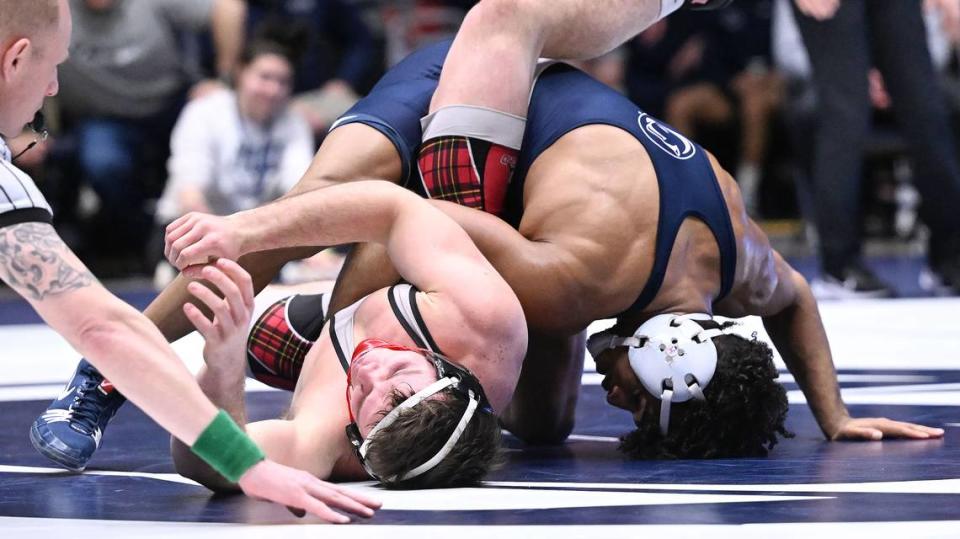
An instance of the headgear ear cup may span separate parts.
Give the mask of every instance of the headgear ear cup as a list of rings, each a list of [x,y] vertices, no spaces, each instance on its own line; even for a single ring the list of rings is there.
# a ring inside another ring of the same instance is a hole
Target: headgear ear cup
[[[669,423],[670,405],[692,399],[705,400],[704,391],[715,373],[718,353],[712,339],[729,331],[735,324],[729,323],[717,324],[709,314],[663,314],[655,316],[646,321],[629,337],[618,337],[608,330],[592,336],[588,341],[589,350],[595,357],[606,348],[628,347],[628,360],[632,369],[647,392],[661,401],[661,432],[666,435]],[[714,327],[707,329],[697,321],[710,321]]]
[[[306,355],[312,347],[322,331],[329,299],[323,294],[317,295],[292,296],[279,300],[266,309],[251,328],[247,343],[247,357],[250,374],[259,381],[276,388],[291,390],[295,388]]]

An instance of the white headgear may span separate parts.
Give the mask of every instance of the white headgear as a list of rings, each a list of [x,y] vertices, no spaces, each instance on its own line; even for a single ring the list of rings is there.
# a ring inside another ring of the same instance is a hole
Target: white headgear
[[[714,376],[717,360],[717,350],[711,338],[728,333],[735,322],[721,322],[717,328],[705,329],[695,320],[713,320],[708,314],[664,314],[653,317],[640,326],[631,337],[619,337],[609,330],[595,334],[588,339],[588,349],[595,359],[603,350],[629,346],[628,357],[631,367],[646,390],[661,400],[660,424],[661,434],[666,435],[669,424],[671,403],[685,402],[691,399],[705,400],[703,391]]]

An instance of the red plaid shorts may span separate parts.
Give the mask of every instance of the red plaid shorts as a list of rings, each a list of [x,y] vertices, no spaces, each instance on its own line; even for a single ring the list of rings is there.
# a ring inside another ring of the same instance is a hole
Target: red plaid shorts
[[[288,297],[277,301],[264,312],[252,327],[247,342],[247,358],[250,371],[256,379],[270,386],[291,391],[295,388],[306,355],[314,343],[301,337],[288,325],[287,306],[292,297]]]
[[[425,191],[431,198],[453,202],[465,206],[486,211],[495,215],[502,215],[508,186],[516,166],[518,151],[500,145],[477,139],[460,136],[444,136],[425,141],[421,147],[418,158],[418,167]]]

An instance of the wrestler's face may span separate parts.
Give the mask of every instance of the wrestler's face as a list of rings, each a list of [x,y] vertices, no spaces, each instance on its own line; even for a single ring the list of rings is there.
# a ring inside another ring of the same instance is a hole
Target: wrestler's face
[[[292,92],[293,76],[293,66],[283,57],[276,54],[260,54],[240,71],[237,89],[241,108],[247,116],[257,122],[264,123],[268,122],[279,114],[286,105]]]
[[[5,82],[3,100],[0,104],[0,134],[11,137],[19,135],[24,125],[31,121],[36,113],[41,107],[45,98],[56,95],[58,91],[58,65],[67,60],[72,28],[69,9],[66,0],[60,0],[59,5],[59,16],[58,27],[45,29],[28,38],[23,38],[15,41],[5,50],[1,51],[3,58],[2,68]]]
[[[421,390],[438,379],[436,367],[423,355],[415,351],[397,350],[386,348],[375,348],[354,359],[350,368],[350,384],[347,391],[348,402],[362,436],[365,437],[381,417],[381,413],[390,406],[393,392],[397,389],[411,394]]]
[[[596,365],[598,373],[603,374],[602,388],[607,391],[607,403],[630,412],[637,423],[641,420],[646,407],[652,397],[642,385],[629,363],[627,350],[623,348],[605,350],[596,359]]]

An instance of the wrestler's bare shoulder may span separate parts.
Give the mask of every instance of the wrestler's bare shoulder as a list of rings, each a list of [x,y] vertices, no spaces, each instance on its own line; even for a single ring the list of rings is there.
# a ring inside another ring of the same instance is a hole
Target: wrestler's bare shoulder
[[[564,269],[582,284],[590,283],[581,289],[582,295],[592,298],[595,314],[610,315],[634,301],[621,291],[641,289],[651,269],[659,212],[659,187],[652,161],[641,143],[631,134],[621,129],[605,125],[587,125],[565,134],[538,157],[527,174],[524,191],[524,212],[519,227],[521,233],[530,240],[562,246],[568,263]]]
[[[486,337],[470,319],[470,313],[465,313],[449,295],[439,291],[426,290],[416,292],[416,304],[410,307],[415,310],[413,316],[421,320],[435,342],[445,354],[458,357],[470,357],[478,347],[478,342],[482,342]],[[366,297],[356,313],[354,321],[354,338],[356,342],[366,338],[376,338],[408,346],[420,346],[410,336],[400,323],[389,298],[389,288],[383,288]],[[473,318],[481,319],[480,314],[475,314]],[[397,309],[405,309],[398,305]]]
[[[738,184],[731,174],[724,169],[713,155],[708,153],[709,159],[715,175],[724,197],[731,219],[735,234],[739,243],[743,241],[743,234],[749,223],[749,220]]]
[[[523,226],[532,227],[521,231],[529,238],[528,232],[536,234],[536,226],[542,220],[548,223],[559,216],[569,225],[595,229],[594,219],[599,219],[607,230],[616,225],[640,231],[657,221],[659,191],[654,167],[645,149],[632,135],[618,128],[605,125],[587,125],[565,134],[539,156],[530,168],[525,181]],[[572,210],[580,211],[576,219],[569,219]]]
[[[538,156],[530,170],[530,174],[538,177],[547,175],[543,172],[573,165],[594,172],[589,176],[607,178],[607,187],[619,187],[624,188],[635,183],[633,180],[638,176],[650,176],[655,187],[655,173],[652,161],[641,143],[631,134],[617,127],[600,124],[593,124],[577,128],[565,134]],[[531,181],[528,175],[527,184]]]

